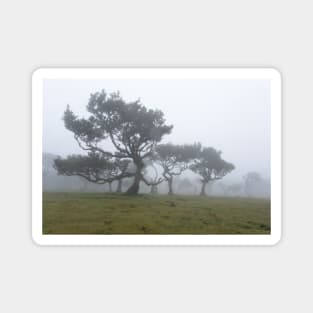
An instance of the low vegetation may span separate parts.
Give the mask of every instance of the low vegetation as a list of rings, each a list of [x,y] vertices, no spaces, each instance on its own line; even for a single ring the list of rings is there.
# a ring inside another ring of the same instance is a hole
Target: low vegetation
[[[136,197],[118,194],[90,193],[56,193],[44,192],[43,197],[43,234],[50,234],[270,234],[270,200],[264,199],[246,198],[183,196],[152,195],[148,194],[140,195]]]

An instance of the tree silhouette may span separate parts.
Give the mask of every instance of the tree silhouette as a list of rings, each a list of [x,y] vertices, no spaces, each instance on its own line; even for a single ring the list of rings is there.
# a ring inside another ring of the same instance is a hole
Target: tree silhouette
[[[163,171],[163,178],[167,181],[169,190],[168,194],[171,195],[173,194],[173,182],[174,176],[182,175],[182,172],[189,168],[189,162],[196,158],[201,148],[200,144],[186,145],[176,145],[170,143],[166,144],[161,144],[157,145],[155,149],[155,153],[153,157],[156,162],[162,167]]]
[[[201,180],[202,186],[200,194],[202,196],[206,195],[205,190],[206,186],[209,182],[222,179],[228,173],[235,169],[234,165],[225,161],[221,157],[221,151],[218,151],[211,147],[202,148],[193,164],[190,165],[190,169],[201,176]]]
[[[133,177],[135,173],[127,172],[127,168],[130,161],[126,160],[121,161],[117,160],[114,161],[110,158],[104,156],[99,153],[90,152],[87,156],[79,155],[71,155],[64,159],[59,157],[54,160],[54,166],[57,171],[59,175],[72,176],[78,176],[83,178],[93,183],[102,184],[111,183],[115,180],[120,180],[126,177]]]
[[[261,184],[262,183],[262,179],[261,175],[257,172],[249,172],[243,177],[244,181],[244,190],[247,196],[250,197],[255,193],[255,189],[257,189],[257,186]]]

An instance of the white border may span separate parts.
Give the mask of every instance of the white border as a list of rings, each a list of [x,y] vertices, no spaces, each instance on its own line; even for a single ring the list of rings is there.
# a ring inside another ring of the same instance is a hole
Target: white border
[[[34,71],[32,78],[32,237],[36,244],[43,245],[273,245],[279,242],[281,235],[281,76],[278,70],[271,68],[95,68],[41,68]],[[271,83],[271,235],[265,235],[42,235],[42,229],[42,109],[43,103],[42,84],[44,79],[166,79],[269,79]]]

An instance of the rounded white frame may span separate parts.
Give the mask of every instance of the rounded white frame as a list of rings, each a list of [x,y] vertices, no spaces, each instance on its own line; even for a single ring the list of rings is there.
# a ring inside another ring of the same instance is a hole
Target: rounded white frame
[[[43,245],[171,245],[274,245],[278,243],[281,237],[281,169],[282,165],[281,158],[282,141],[281,136],[281,76],[278,70],[271,68],[41,68],[34,71],[32,77],[32,237],[35,243]],[[269,79],[271,84],[271,234],[265,235],[185,235],[57,235],[42,235],[42,121],[43,91],[42,84],[44,79],[166,79]]]

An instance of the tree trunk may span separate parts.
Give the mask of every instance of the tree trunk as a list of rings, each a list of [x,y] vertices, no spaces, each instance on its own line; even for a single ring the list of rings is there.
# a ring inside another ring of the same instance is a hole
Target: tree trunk
[[[112,183],[111,182],[107,183],[109,184],[109,192],[112,192]]]
[[[207,183],[208,182],[202,182],[202,186],[200,196],[206,196],[205,188]]]
[[[121,193],[122,191],[122,179],[118,180],[117,190],[116,191],[117,193]]]
[[[158,187],[156,185],[152,185],[151,188],[151,189],[150,193],[153,194],[157,194],[158,192]]]
[[[132,184],[128,189],[126,192],[126,194],[131,195],[137,195],[139,191],[140,183],[142,175],[141,171],[142,173],[143,164],[139,163],[135,165],[137,167],[133,183]]]
[[[168,184],[169,190],[168,195],[173,195],[173,185],[172,187],[173,183],[173,177],[172,177],[168,180]]]
[[[128,189],[126,192],[126,194],[130,195],[134,195],[138,194],[140,182],[141,180],[141,174],[139,175],[136,173],[133,183]]]

